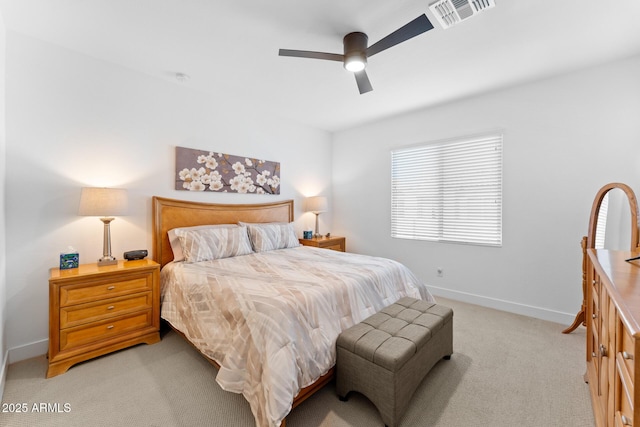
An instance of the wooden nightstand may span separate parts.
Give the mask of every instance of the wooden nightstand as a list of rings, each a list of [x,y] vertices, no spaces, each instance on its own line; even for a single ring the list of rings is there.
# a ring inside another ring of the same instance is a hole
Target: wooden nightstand
[[[333,236],[328,238],[326,237],[314,237],[310,239],[299,239],[299,242],[303,245],[329,249],[344,252],[346,251],[346,241],[345,237]]]
[[[47,378],[64,373],[74,364],[108,353],[140,343],[152,344],[160,341],[159,264],[150,260],[136,260],[134,261],[119,261],[117,265],[99,267],[95,264],[84,264],[70,270],[51,269],[49,281],[49,345]]]

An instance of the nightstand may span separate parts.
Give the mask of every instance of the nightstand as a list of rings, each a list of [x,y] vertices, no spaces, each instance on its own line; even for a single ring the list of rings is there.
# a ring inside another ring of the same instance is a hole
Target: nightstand
[[[328,237],[314,237],[310,239],[299,239],[299,241],[302,245],[328,249],[344,252],[346,251],[346,241],[345,237],[334,236]]]
[[[55,268],[51,269],[49,281],[49,342],[47,378],[62,374],[74,364],[140,343],[152,344],[160,341],[159,264],[151,260],[118,261],[118,265],[102,266],[95,264],[84,264],[75,269],[62,270]]]

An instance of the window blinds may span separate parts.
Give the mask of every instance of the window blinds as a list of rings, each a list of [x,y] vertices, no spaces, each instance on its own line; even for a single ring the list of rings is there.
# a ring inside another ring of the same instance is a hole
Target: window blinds
[[[391,233],[393,238],[414,239],[496,246],[502,245],[502,135],[494,134],[480,137],[470,137],[395,150],[391,154],[392,189],[391,200]]]

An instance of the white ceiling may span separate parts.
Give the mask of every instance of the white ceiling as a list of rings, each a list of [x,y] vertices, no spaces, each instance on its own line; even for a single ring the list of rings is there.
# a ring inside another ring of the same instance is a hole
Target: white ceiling
[[[428,9],[429,0],[419,1],[325,0],[321,1],[275,0],[0,0],[0,11],[8,30],[26,34],[83,53],[180,84],[174,78],[176,72],[187,73],[191,78],[185,85],[214,95],[220,101],[232,99],[321,129],[336,131],[381,118],[544,77],[640,53],[640,0],[495,0],[496,6],[447,30],[442,29]],[[415,18],[425,12],[436,28],[370,58],[367,71],[375,91],[360,96],[353,76],[338,62],[277,56],[279,48],[342,53],[342,37],[352,31],[365,31],[371,44]]]

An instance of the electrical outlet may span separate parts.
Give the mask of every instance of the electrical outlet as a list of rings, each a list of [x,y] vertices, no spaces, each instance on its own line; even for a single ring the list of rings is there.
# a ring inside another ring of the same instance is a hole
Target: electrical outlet
[[[437,276],[439,277],[443,277],[444,272],[442,267],[438,267],[437,270]]]

